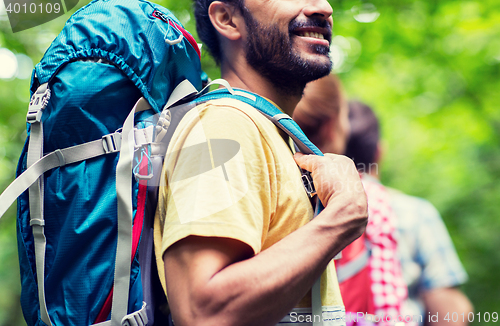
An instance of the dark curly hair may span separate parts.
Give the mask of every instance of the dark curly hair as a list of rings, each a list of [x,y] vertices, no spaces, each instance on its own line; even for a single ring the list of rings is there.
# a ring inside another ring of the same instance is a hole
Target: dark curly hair
[[[214,27],[211,22],[210,18],[208,14],[208,10],[210,5],[214,0],[193,0],[194,4],[194,13],[196,21],[196,27],[198,35],[200,39],[208,49],[210,53],[214,58],[217,64],[220,64],[222,56],[218,35]],[[234,6],[242,12],[244,11],[244,0],[217,0],[219,1],[230,4]]]
[[[351,125],[351,131],[349,140],[346,149],[345,155],[352,159],[358,168],[361,166],[368,166],[373,163],[375,163],[377,147],[380,137],[380,128],[378,119],[370,106],[358,101],[349,101],[349,121]]]

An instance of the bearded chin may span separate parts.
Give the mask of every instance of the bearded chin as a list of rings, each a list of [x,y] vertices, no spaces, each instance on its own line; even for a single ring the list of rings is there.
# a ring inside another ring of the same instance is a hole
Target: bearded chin
[[[260,26],[247,22],[247,26],[249,35],[246,46],[246,59],[250,66],[272,83],[274,87],[287,96],[301,96],[305,87],[308,82],[318,79],[329,74],[333,65],[329,59],[325,64],[324,60],[306,60],[293,50],[290,35],[281,33],[276,27],[264,28]],[[321,56],[325,56],[329,58],[329,47],[319,46],[312,46],[313,52]]]

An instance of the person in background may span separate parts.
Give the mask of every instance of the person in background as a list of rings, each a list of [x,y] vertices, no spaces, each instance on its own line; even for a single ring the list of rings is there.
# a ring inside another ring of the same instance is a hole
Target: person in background
[[[422,316],[422,323],[438,325],[449,325],[449,321],[445,320],[446,316],[451,317],[455,311],[459,315],[463,312],[465,316],[474,309],[469,300],[458,287],[467,281],[467,275],[459,259],[444,223],[439,213],[431,203],[424,199],[407,195],[394,189],[389,189],[392,207],[397,217],[397,226],[399,234],[398,250],[404,278],[409,290],[409,295],[403,306],[403,314],[411,316]],[[353,100],[349,105],[349,119],[351,127],[351,132],[346,151],[346,155],[354,160],[359,170],[374,180],[380,180],[379,164],[382,154],[381,147],[379,122],[372,109],[367,105]],[[459,322],[453,325],[466,325],[467,317],[463,323],[460,318]]]
[[[344,154],[347,141],[350,131],[350,127],[348,115],[349,113],[346,96],[339,79],[336,75],[332,74],[307,84],[304,93],[293,114],[293,118],[312,142],[324,153]]]
[[[374,322],[380,325],[393,325],[405,319],[401,314],[401,305],[405,298],[407,293],[396,252],[396,218],[392,211],[388,191],[382,185],[366,176],[361,179],[367,195],[369,207],[369,218],[365,234],[346,247],[342,252],[342,257],[336,263],[342,296],[348,313],[347,325],[367,325]],[[311,82],[306,87],[302,98],[295,109],[293,117],[309,138],[314,143],[324,152],[343,154],[345,150],[350,128],[348,114],[348,104],[340,80],[334,75],[330,75]]]

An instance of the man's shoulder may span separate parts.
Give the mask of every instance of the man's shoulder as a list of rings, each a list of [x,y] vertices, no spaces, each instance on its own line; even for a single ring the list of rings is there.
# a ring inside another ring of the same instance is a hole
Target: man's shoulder
[[[279,129],[263,114],[255,107],[249,104],[239,100],[231,98],[220,98],[203,102],[197,105],[195,109],[191,110],[182,124],[187,125],[198,120],[201,122],[206,133],[217,135],[221,137],[225,136],[232,137],[239,141],[245,142],[259,139],[271,148],[282,147],[283,143],[288,148],[280,134]]]
[[[414,233],[419,231],[426,233],[431,229],[435,233],[444,228],[444,223],[440,214],[436,207],[431,202],[426,199],[416,196],[409,195],[393,188],[387,188],[391,198],[391,206],[398,219],[398,229],[402,232],[407,232]]]

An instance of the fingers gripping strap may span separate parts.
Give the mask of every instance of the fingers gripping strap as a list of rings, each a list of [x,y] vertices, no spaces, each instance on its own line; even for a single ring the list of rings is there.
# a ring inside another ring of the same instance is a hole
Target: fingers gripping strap
[[[134,125],[134,115],[139,101],[129,114],[123,125],[120,156],[116,169],[116,181],[118,221],[117,222],[118,233],[115,265],[114,286],[111,315],[111,326],[120,326],[123,318],[127,315],[130,277],[130,259],[132,248],[132,221],[133,217],[132,196],[132,178],[134,147],[135,142]]]

